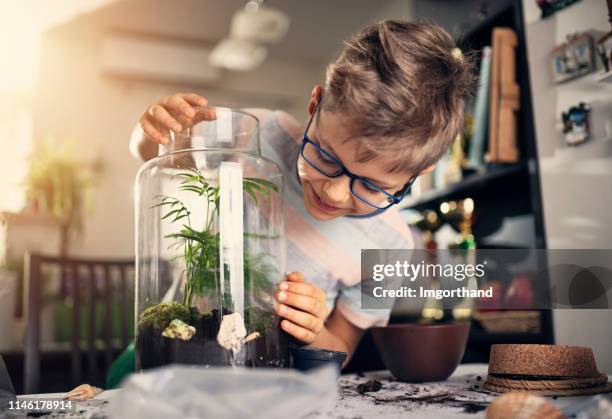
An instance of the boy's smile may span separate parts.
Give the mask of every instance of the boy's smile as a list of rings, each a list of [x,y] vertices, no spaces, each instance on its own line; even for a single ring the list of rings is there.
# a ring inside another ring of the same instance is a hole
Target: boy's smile
[[[324,210],[328,212],[334,212],[341,211],[343,208],[330,204],[326,202],[316,193],[314,189],[311,189],[313,198],[314,198],[315,203],[321,207]]]

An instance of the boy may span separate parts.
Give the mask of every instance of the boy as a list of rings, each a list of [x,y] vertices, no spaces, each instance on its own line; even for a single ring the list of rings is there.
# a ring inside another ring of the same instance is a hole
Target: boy
[[[292,336],[314,347],[347,352],[350,358],[365,329],[388,323],[389,310],[368,310],[360,308],[360,252],[362,248],[413,248],[411,233],[394,206],[407,194],[414,179],[429,168],[443,155],[462,127],[464,98],[473,81],[471,68],[447,32],[436,25],[395,20],[387,20],[364,28],[347,42],[338,60],[328,67],[324,87],[314,86],[307,108],[309,119],[304,128],[288,114],[260,109],[251,110],[261,121],[262,154],[280,165],[285,178],[286,230],[288,250],[288,265],[293,271],[278,285],[276,312],[282,319],[281,327]],[[131,139],[130,148],[134,154],[145,160],[156,157],[159,145],[167,143],[170,130],[179,131],[203,116],[193,108],[207,105],[206,99],[195,94],[177,94],[163,98],[151,105],[141,117]]]

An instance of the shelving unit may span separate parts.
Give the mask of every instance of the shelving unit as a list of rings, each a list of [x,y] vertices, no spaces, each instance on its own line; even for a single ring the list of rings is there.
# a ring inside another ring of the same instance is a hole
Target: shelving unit
[[[481,173],[478,172],[467,176],[459,182],[449,185],[444,188],[435,190],[430,190],[424,193],[417,198],[408,198],[404,207],[414,209],[425,209],[437,207],[441,202],[448,200],[463,197],[477,189],[482,190],[496,185],[496,182],[519,175],[524,174],[527,167],[524,161],[516,164],[496,167],[492,167]]]
[[[473,229],[477,244],[491,248],[546,248],[538,162],[536,145],[527,57],[523,27],[522,6],[520,0],[505,0],[503,7],[497,8],[498,12],[466,30],[461,40],[462,51],[479,50],[486,45],[490,45],[492,29],[497,26],[512,27],[518,34],[518,44],[516,65],[517,83],[521,86],[520,110],[517,116],[517,133],[521,159],[516,165],[488,165],[485,171],[468,175],[458,182],[441,189],[429,191],[413,199],[408,199],[405,204],[407,210],[439,209],[440,203],[447,200],[471,197],[475,202],[474,224]],[[500,343],[553,343],[554,338],[551,310],[541,310],[539,333],[488,333],[474,323],[471,330],[468,344],[462,362],[488,362],[491,344]],[[367,331],[345,372],[352,372],[385,368],[380,359],[371,334]],[[525,233],[520,243],[496,240],[495,235],[507,221],[516,219],[526,221]],[[392,315],[391,322],[412,322],[416,320],[397,313]],[[457,16],[453,23],[462,18]]]
[[[440,189],[427,191],[417,197],[408,200],[405,205],[406,209],[422,211],[426,209],[439,210],[440,204],[445,201],[470,197],[475,201],[474,225],[473,229],[476,243],[490,247],[508,247],[508,243],[497,242],[493,238],[505,223],[526,222],[523,236],[516,247],[533,248],[546,248],[538,162],[531,98],[531,92],[524,32],[521,0],[508,0],[505,7],[465,31],[460,41],[463,53],[477,52],[491,43],[492,30],[496,27],[510,27],[517,33],[518,41],[516,63],[516,78],[521,90],[520,95],[520,109],[517,115],[517,135],[521,158],[517,164],[488,166],[484,172],[467,175],[460,181]],[[553,336],[552,314],[550,310],[541,310],[540,333],[487,333],[474,321],[467,349],[463,361],[468,362],[487,362],[491,343],[553,343]],[[548,287],[548,283],[542,283],[535,286]]]

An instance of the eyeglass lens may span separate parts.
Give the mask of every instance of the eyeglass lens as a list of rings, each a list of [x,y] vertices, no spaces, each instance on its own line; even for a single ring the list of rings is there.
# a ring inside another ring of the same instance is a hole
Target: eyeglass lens
[[[342,168],[338,162],[310,142],[306,142],[303,151],[303,155],[306,161],[317,170],[327,176],[334,177],[338,175],[342,172]],[[352,188],[352,192],[361,199],[373,206],[378,207],[384,204],[388,203],[388,196],[381,191],[376,189],[359,179],[355,179],[351,182]]]

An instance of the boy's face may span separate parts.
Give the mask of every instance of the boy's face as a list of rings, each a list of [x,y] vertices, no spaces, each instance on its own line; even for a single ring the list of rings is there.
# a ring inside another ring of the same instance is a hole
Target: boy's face
[[[341,116],[319,109],[308,131],[309,138],[337,159],[351,172],[358,176],[365,177],[372,183],[380,187],[391,194],[401,190],[410,179],[410,175],[405,173],[389,173],[385,157],[380,157],[364,162],[357,162],[357,153],[358,139],[346,141],[355,131],[343,123]],[[311,216],[319,220],[328,220],[347,215],[358,215],[374,212],[375,208],[363,202],[350,192],[350,177],[343,175],[333,178],[328,177],[317,171],[300,155],[298,161],[298,173],[303,186],[305,207]]]

